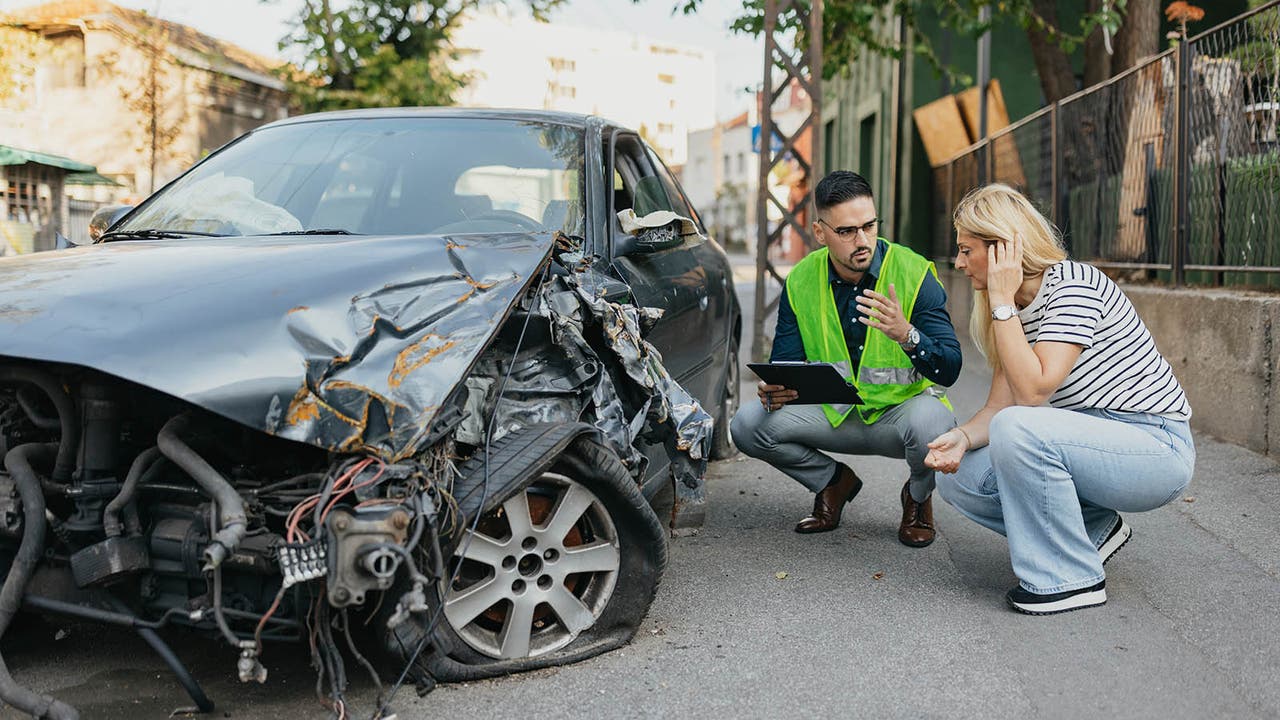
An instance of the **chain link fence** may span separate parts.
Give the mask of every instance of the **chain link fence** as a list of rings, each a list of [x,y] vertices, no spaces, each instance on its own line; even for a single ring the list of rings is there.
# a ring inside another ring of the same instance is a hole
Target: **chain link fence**
[[[1079,92],[1005,128],[934,169],[939,224],[934,243],[935,258],[952,254],[951,211],[966,192],[990,180],[1008,183],[1026,194],[1061,228],[1073,258],[1176,283],[1280,288],[1280,43],[1280,0],[1275,1],[1197,36],[1101,84]]]

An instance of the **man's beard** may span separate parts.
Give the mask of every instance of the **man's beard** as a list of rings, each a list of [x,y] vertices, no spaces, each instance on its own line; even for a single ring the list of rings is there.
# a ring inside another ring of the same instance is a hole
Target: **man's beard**
[[[841,263],[848,269],[855,272],[866,272],[869,268],[873,257],[872,253],[868,252],[863,261],[858,261],[855,257],[856,251],[854,251]]]

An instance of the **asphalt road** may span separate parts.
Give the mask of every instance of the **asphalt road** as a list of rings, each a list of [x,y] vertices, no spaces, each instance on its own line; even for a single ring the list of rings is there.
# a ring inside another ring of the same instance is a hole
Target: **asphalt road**
[[[1280,714],[1280,541],[1271,521],[1280,514],[1280,464],[1199,435],[1197,475],[1186,497],[1152,513],[1128,516],[1135,537],[1107,566],[1108,605],[1049,618],[1018,615],[1004,605],[1002,593],[1014,584],[1004,539],[969,522],[942,502],[934,507],[941,537],[927,549],[910,549],[897,543],[898,491],[907,473],[901,461],[873,458],[848,459],[868,484],[833,533],[801,536],[790,529],[809,510],[812,496],[770,466],[743,458],[713,464],[708,479],[710,507],[707,524],[696,536],[672,539],[669,566],[650,614],[631,646],[580,664],[495,680],[441,687],[423,699],[402,691],[395,706],[401,717],[926,717],[1273,718]],[[61,640],[29,631],[5,655],[17,679],[79,705],[85,718],[159,718],[188,701],[143,644],[124,632],[77,625]],[[265,686],[243,686],[234,681],[234,652],[214,643],[196,642],[176,647],[218,705],[217,717],[268,719],[327,716],[315,702],[305,650],[279,649],[266,659],[273,673]],[[966,371],[952,393],[962,420],[980,405],[986,390],[981,360],[966,347]],[[367,717],[373,703],[367,682],[352,692],[354,717]],[[749,303],[751,287],[740,284],[740,296]]]

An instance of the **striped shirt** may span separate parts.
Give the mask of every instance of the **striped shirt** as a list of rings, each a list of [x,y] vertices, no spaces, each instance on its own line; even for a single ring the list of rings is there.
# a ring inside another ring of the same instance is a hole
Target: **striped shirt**
[[[1067,377],[1049,399],[1050,406],[1065,409],[1095,408],[1124,412],[1152,413],[1179,420],[1187,420],[1192,413],[1186,397],[1171,368],[1158,350],[1151,335],[1128,299],[1114,282],[1092,265],[1066,260],[1047,268],[1035,299],[1018,314],[1028,340],[1033,345],[1039,341],[1063,342],[1081,346],[1083,350]]]

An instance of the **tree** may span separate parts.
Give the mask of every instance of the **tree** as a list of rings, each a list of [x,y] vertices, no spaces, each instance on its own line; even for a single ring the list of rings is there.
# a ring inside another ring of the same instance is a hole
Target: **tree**
[[[304,111],[386,106],[448,105],[466,81],[447,66],[452,56],[448,41],[451,32],[461,23],[467,14],[483,6],[507,2],[497,0],[303,0],[295,21],[296,30],[280,41],[281,51],[296,50],[301,57],[301,66],[290,70],[285,78]],[[525,0],[535,17],[544,21],[548,12],[565,0]]]
[[[36,71],[43,57],[50,52],[50,45],[38,34],[22,28],[9,26],[0,17],[0,106],[12,109],[22,109],[30,99],[34,91]]]
[[[846,72],[848,65],[869,53],[900,59],[910,51],[962,84],[972,83],[971,75],[946,64],[937,54],[931,38],[922,31],[920,21],[926,14],[937,18],[942,27],[963,36],[976,38],[997,19],[1011,20],[1023,28],[1028,37],[1045,98],[1050,103],[1079,90],[1069,57],[1077,47],[1085,46],[1085,81],[1101,81],[1133,66],[1139,58],[1155,53],[1159,40],[1159,0],[1089,0],[1076,29],[1067,28],[1059,21],[1056,0],[823,0],[824,79]],[[743,0],[743,12],[730,26],[737,32],[760,35],[764,25],[764,0]],[[900,17],[910,33],[906,46],[884,33],[882,18],[887,14]],[[780,19],[781,30],[795,33],[799,44],[805,44],[807,31],[796,12],[787,12]],[[695,13],[705,0],[678,0],[672,11]],[[984,22],[979,18],[982,6],[991,6],[994,21]],[[1115,55],[1107,55],[1104,33],[1112,34]]]

